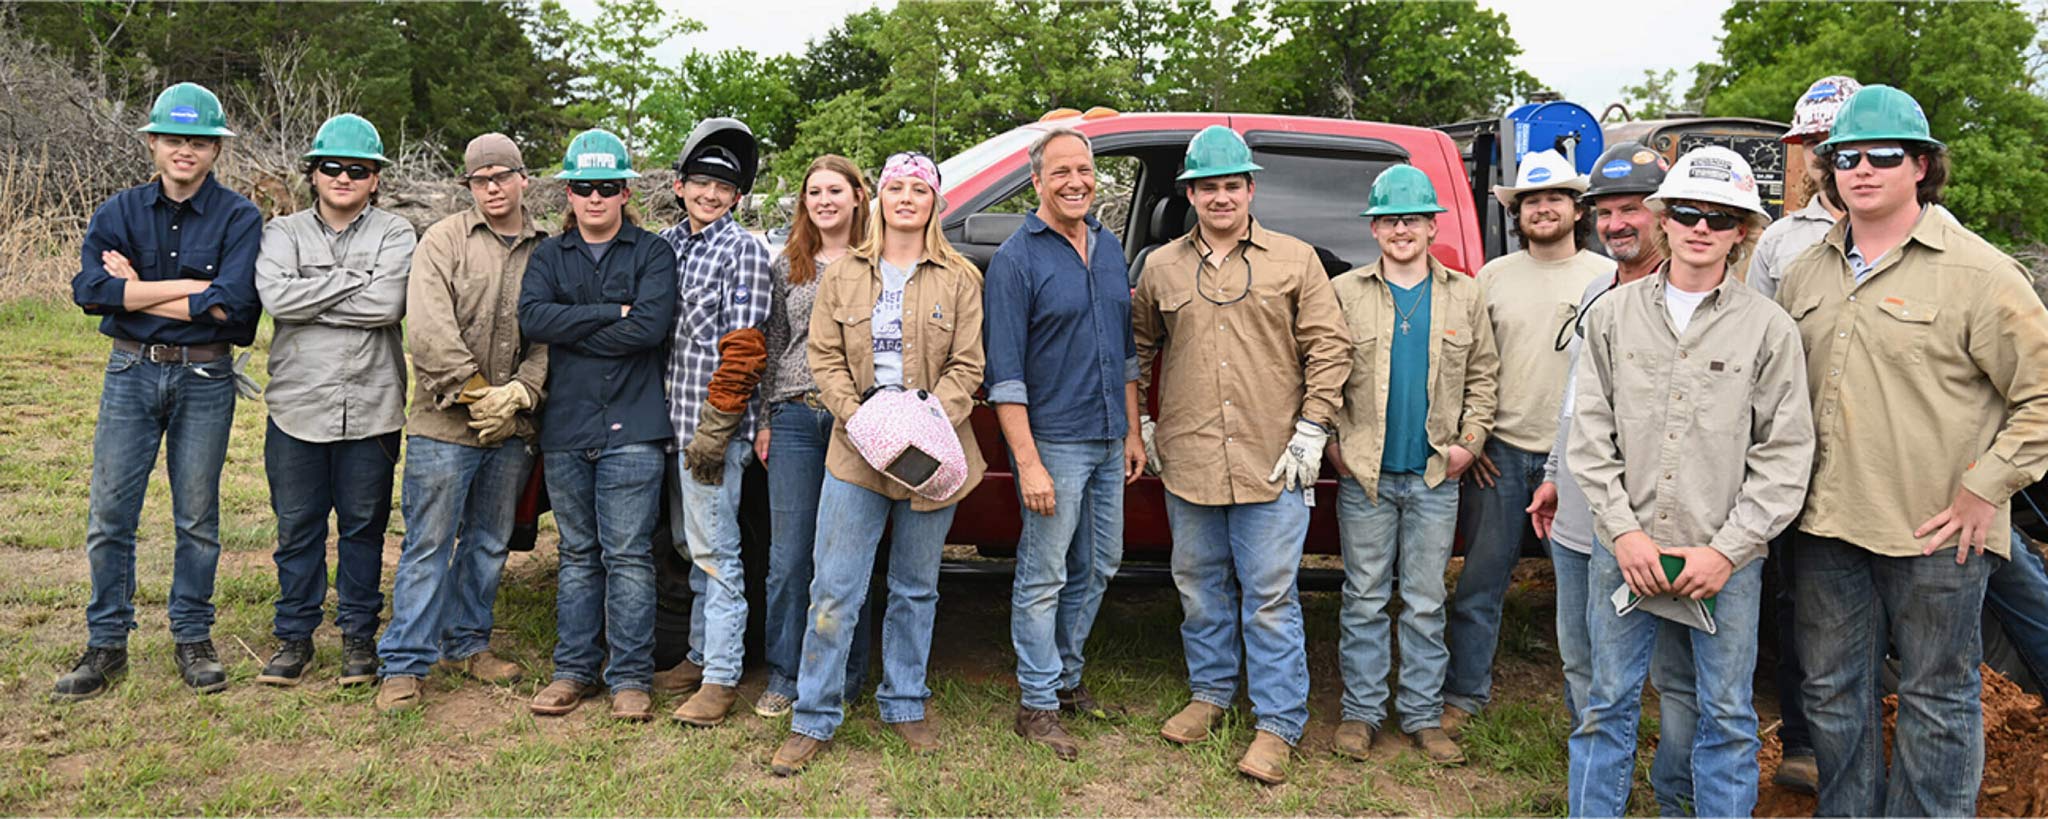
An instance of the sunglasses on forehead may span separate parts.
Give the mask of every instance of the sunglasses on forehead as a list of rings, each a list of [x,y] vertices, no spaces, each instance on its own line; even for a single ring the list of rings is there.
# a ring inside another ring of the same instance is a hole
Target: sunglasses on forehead
[[[377,171],[374,166],[360,163],[345,163],[335,160],[323,160],[316,165],[316,170],[320,173],[331,178],[338,178],[344,175],[353,180],[364,180]]]
[[[569,191],[572,195],[580,197],[589,197],[595,194],[602,197],[608,198],[619,195],[626,189],[626,183],[616,180],[594,181],[579,181],[571,181],[568,186]]]
[[[1837,149],[1832,153],[1831,161],[1836,170],[1842,171],[1854,170],[1866,157],[1874,168],[1889,169],[1898,167],[1904,163],[1908,157],[1906,149],[1898,147],[1863,149]]]
[[[1710,229],[1716,231],[1732,230],[1743,222],[1741,215],[1724,211],[1709,210],[1688,205],[1673,205],[1667,209],[1668,216],[1686,227],[1694,227],[1704,219]]]

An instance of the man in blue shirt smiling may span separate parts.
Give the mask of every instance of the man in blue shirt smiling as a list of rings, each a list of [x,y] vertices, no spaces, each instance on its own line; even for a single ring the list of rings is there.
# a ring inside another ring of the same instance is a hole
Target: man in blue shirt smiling
[[[1059,723],[1059,711],[1108,716],[1081,682],[1082,650],[1108,582],[1119,567],[1122,552],[1124,487],[1143,471],[1145,456],[1137,410],[1137,361],[1132,336],[1128,272],[1118,239],[1089,214],[1096,190],[1091,144],[1078,130],[1059,128],[1047,131],[1029,148],[1032,180],[1041,205],[995,253],[986,276],[986,384],[1011,454],[1024,512],[1012,598],[1012,630],[1022,702],[1013,728],[1018,735],[1049,746],[1062,760],[1076,757],[1078,745]]]
[[[103,316],[99,331],[113,339],[96,423],[87,545],[93,592],[87,607],[88,647],[71,671],[57,681],[52,698],[68,702],[97,696],[127,669],[127,633],[134,628],[135,536],[144,496],[160,445],[167,451],[175,528],[174,569],[167,606],[178,669],[185,683],[199,692],[220,691],[228,681],[211,642],[214,578],[220,549],[218,488],[237,396],[231,346],[252,343],[260,308],[253,277],[263,220],[252,202],[217,183],[211,172],[229,132],[218,98],[198,84],[179,83],[160,94],[143,128],[159,178],[116,195],[95,213],[84,236],[80,271],[72,281],[74,300],[86,313]]]

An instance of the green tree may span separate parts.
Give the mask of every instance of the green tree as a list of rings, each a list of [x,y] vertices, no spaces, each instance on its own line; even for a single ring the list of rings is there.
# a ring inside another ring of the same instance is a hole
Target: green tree
[[[1727,31],[1717,63],[1701,67],[1695,86],[1709,114],[1787,119],[1797,98],[1815,78],[1844,73],[1866,84],[1888,84],[1914,95],[1927,115],[1935,137],[1948,143],[1952,172],[1946,203],[1967,226],[2006,246],[2048,238],[2048,213],[2034,204],[2048,199],[2048,100],[2034,92],[2040,79],[2028,63],[2041,38],[2038,18],[2011,2],[1949,3],[1788,4],[1744,1],[1735,3],[1723,16]]]
[[[785,146],[794,137],[801,106],[791,83],[793,58],[782,57],[765,59],[747,49],[731,49],[713,53],[693,52],[685,56],[678,71],[652,93],[642,107],[649,123],[649,151],[653,158],[668,161],[680,154],[683,142],[697,122],[708,117],[727,116],[747,123],[766,153]]]
[[[1504,15],[1464,2],[1367,2],[1327,3],[1304,0],[1280,0],[1265,7],[1259,36],[1279,44],[1251,60],[1247,68],[1253,88],[1238,97],[1251,110],[1428,125],[1499,113],[1507,103],[1539,88],[1535,78],[1510,63],[1520,51]]]
[[[558,50],[548,55],[572,66],[577,75],[571,86],[566,114],[579,122],[606,127],[616,132],[636,154],[648,152],[651,136],[642,128],[643,104],[676,73],[648,55],[673,38],[704,30],[699,21],[670,14],[655,0],[597,0],[598,14],[589,22],[574,19],[557,0],[541,0],[535,25],[544,32],[543,41]]]
[[[1651,119],[1663,117],[1677,111],[1697,111],[1699,107],[1694,100],[1677,98],[1679,73],[1676,69],[1666,69],[1661,72],[1645,69],[1642,83],[1623,86],[1620,91],[1631,115],[1638,119]]]

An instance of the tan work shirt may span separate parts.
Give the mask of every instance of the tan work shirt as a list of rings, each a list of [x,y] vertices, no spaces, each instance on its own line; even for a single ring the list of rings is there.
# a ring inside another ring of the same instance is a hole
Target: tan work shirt
[[[1576,318],[1580,298],[1593,279],[1614,274],[1614,261],[1584,250],[1560,261],[1539,261],[1524,251],[1493,259],[1478,272],[1502,366],[1492,435],[1503,443],[1530,453],[1546,454],[1553,443],[1569,362],[1568,354],[1558,346],[1559,332]]]
[[[1270,502],[1280,496],[1280,485],[1267,479],[1292,436],[1297,417],[1332,428],[1342,399],[1341,389],[1351,368],[1350,344],[1341,309],[1320,260],[1310,245],[1252,222],[1248,236],[1217,263],[1204,259],[1198,240],[1199,227],[1150,254],[1133,296],[1133,325],[1142,389],[1148,388],[1155,363],[1160,368],[1159,409],[1154,436],[1166,489],[1185,501],[1206,506]]]
[[[2021,265],[1982,239],[1928,207],[1905,242],[1875,262],[1869,277],[1857,284],[1848,259],[1850,221],[1845,220],[1789,266],[1777,297],[1797,323],[1805,343],[1818,441],[1812,487],[1799,529],[1818,536],[1841,539],[1880,555],[1904,557],[1923,553],[1914,529],[1950,505],[1960,486],[1999,506],[1986,549],[2009,558],[2010,495],[2041,478],[2048,465],[2048,315]]]
[[[1766,554],[1768,542],[1797,516],[1807,486],[1814,443],[1797,328],[1785,312],[1734,275],[1726,276],[1696,308],[1683,333],[1678,332],[1666,304],[1667,267],[1614,290],[1590,307],[1577,379],[1568,463],[1588,500],[1599,535],[1611,547],[1617,537],[1640,529],[1660,546],[1670,548],[1709,546],[1723,555],[1738,569]]]
[[[1428,351],[1428,412],[1425,427],[1432,452],[1423,475],[1429,487],[1439,486],[1446,476],[1449,446],[1458,445],[1478,456],[1490,432],[1495,406],[1499,359],[1480,286],[1475,278],[1450,270],[1433,257],[1427,259],[1432,285]],[[1336,435],[1345,465],[1375,503],[1386,436],[1386,405],[1389,397],[1390,361],[1398,315],[1379,261],[1339,276],[1331,282],[1345,317],[1351,348],[1351,366],[1336,424]]]
[[[930,501],[877,470],[862,457],[848,436],[846,423],[860,406],[862,394],[875,383],[872,316],[884,288],[878,257],[864,256],[858,249],[821,271],[810,319],[806,355],[822,401],[835,418],[825,464],[834,477],[896,500],[910,500],[914,511],[933,511],[959,502],[979,484],[987,467],[968,419],[984,372],[982,276],[971,264],[941,260],[929,254],[920,260],[903,288],[902,386],[929,391],[940,400],[960,439],[967,460],[968,480],[944,501]]]
[[[407,433],[451,443],[480,446],[466,405],[455,403],[466,382],[479,373],[492,385],[503,385],[516,378],[539,399],[544,396],[548,355],[546,345],[525,343],[519,329],[517,302],[530,255],[544,237],[535,229],[529,212],[511,246],[492,231],[479,208],[474,207],[441,219],[424,232],[414,252],[407,293],[406,337],[418,384],[407,422]],[[532,410],[517,414],[514,434],[532,445],[537,427]]]

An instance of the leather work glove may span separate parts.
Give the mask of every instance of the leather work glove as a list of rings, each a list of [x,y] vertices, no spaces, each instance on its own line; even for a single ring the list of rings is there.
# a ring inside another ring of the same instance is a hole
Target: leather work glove
[[[1141,435],[1147,460],[1145,471],[1156,476],[1160,474],[1160,460],[1155,440],[1155,431],[1156,423],[1149,415],[1141,416]]]
[[[1327,432],[1320,426],[1305,419],[1297,419],[1295,431],[1269,477],[1268,481],[1281,481],[1283,490],[1305,489],[1312,490],[1319,473],[1323,449],[1328,437]],[[1313,505],[1312,496],[1305,497],[1309,505]]]
[[[472,404],[486,395],[492,387],[481,374],[473,374],[462,386],[454,403],[461,404]]]
[[[251,354],[245,351],[233,360],[232,369],[236,392],[243,399],[254,400],[261,396],[262,388],[246,371],[246,366]]]
[[[684,449],[684,463],[694,480],[703,485],[716,486],[722,484],[727,445],[743,418],[745,412],[725,412],[707,402],[702,405],[694,435]]]
[[[535,403],[533,394],[521,383],[515,380],[504,385],[486,388],[483,395],[470,404],[470,413],[473,419],[484,418],[508,420],[519,411],[533,408]]]
[[[493,447],[509,438],[517,427],[513,414],[509,414],[502,417],[490,417],[476,418],[469,422],[468,426],[477,432],[479,444],[485,447]]]

